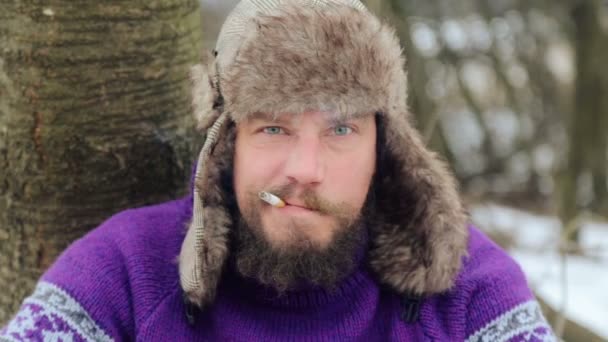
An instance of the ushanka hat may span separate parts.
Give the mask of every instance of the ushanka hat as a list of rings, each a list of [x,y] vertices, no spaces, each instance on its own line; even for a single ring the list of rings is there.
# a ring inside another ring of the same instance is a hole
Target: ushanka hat
[[[380,141],[374,186],[376,210],[369,226],[370,244],[367,260],[378,281],[404,296],[423,296],[444,292],[451,287],[460,269],[468,240],[467,218],[458,195],[454,179],[443,162],[424,146],[419,133],[413,127],[406,103],[407,83],[402,50],[394,30],[372,14],[357,0],[243,0],[233,10],[222,27],[215,51],[201,63],[192,68],[193,92],[193,106],[200,130],[206,133],[206,139],[198,160],[195,181],[193,215],[180,254],[180,280],[186,301],[201,308],[212,302],[225,264],[230,253],[230,232],[234,220],[228,207],[228,195],[224,186],[226,170],[231,170],[234,150],[234,124],[255,113],[301,113],[309,111],[327,111],[347,117],[373,113],[377,116]]]

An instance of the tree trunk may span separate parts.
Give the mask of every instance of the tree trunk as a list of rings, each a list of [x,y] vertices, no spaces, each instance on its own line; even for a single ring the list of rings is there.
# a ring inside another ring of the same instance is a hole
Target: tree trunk
[[[576,77],[574,107],[571,111],[567,125],[569,145],[566,168],[562,171],[560,205],[560,214],[563,224],[571,230],[571,234],[567,234],[571,242],[576,242],[578,235],[576,217],[581,208],[577,202],[578,186],[578,180],[586,171],[590,174],[592,183],[593,203],[600,205],[607,201],[608,135],[608,69],[604,68],[608,57],[608,33],[602,24],[600,7],[604,6],[598,0],[578,1],[572,11],[572,18],[575,28],[574,41],[576,52]]]
[[[436,103],[429,98],[427,94],[427,86],[429,79],[425,65],[426,59],[420,55],[413,43],[409,20],[415,13],[408,2],[401,2],[397,0],[368,0],[366,3],[372,10],[385,16],[391,19],[391,23],[395,26],[396,32],[400,39],[403,47],[406,58],[406,68],[408,75],[408,104],[414,118],[414,123],[419,130],[426,143],[434,150],[438,152],[453,165],[457,164],[455,158],[448,147],[445,137],[439,126],[440,119],[438,115]]]
[[[0,326],[10,318],[41,274],[64,248],[110,215],[122,209],[166,200],[184,194],[195,150],[190,107],[188,69],[197,59],[202,44],[198,0],[95,1],[79,0],[56,0],[48,2],[0,0],[0,290]]]

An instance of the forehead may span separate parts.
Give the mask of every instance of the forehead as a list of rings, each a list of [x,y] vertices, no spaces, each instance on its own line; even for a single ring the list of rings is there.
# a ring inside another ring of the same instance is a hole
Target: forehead
[[[258,121],[294,124],[307,117],[326,123],[338,123],[353,120],[361,120],[369,117],[373,117],[372,113],[360,114],[359,115],[345,114],[335,112],[309,111],[311,112],[297,113],[267,113],[259,112],[251,114],[245,121],[252,122]]]

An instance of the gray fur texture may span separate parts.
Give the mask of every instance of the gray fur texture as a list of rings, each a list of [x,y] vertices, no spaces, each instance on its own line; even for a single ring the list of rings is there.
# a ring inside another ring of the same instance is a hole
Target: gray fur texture
[[[336,112],[344,116],[379,113],[379,128],[382,132],[375,183],[376,212],[370,220],[371,244],[368,260],[379,281],[401,294],[429,295],[444,292],[452,286],[466,252],[468,237],[467,217],[458,194],[455,180],[445,163],[425,147],[418,132],[413,128],[407,106],[407,79],[400,45],[393,29],[382,23],[370,13],[340,6],[330,9],[299,8],[287,6],[274,14],[257,17],[229,69],[217,71],[213,59],[206,66],[198,65],[192,69],[194,111],[202,130],[207,129],[224,109],[236,123],[254,113],[297,113],[316,110]],[[228,252],[228,234],[231,219],[223,199],[225,195],[219,180],[220,169],[231,167],[233,147],[229,133],[218,145],[209,160],[204,161],[206,179],[195,184],[204,195],[206,238],[204,253],[198,253],[203,270],[200,275],[206,288],[189,297],[201,307],[211,301]],[[221,92],[223,106],[218,109],[210,108]]]

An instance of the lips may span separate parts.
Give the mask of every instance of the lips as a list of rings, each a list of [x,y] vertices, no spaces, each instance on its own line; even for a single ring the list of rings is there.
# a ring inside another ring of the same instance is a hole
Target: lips
[[[305,204],[294,201],[285,200],[286,206],[286,208],[290,207],[295,209],[297,209],[295,208],[304,210],[315,211],[315,210],[305,205]]]
[[[301,208],[302,209],[311,210],[313,210],[303,205],[291,203],[290,202],[286,202],[287,205],[289,206]]]

